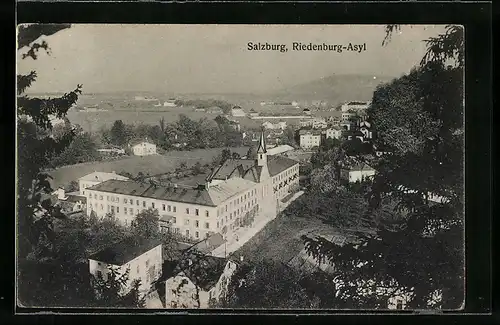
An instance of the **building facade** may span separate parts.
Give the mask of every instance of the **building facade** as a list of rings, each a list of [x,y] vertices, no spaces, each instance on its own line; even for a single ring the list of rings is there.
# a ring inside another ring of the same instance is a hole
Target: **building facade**
[[[340,174],[341,179],[350,183],[361,182],[373,178],[376,172],[375,169],[364,163],[360,163],[341,169]]]
[[[117,174],[113,171],[112,173],[102,172],[98,172],[96,171],[92,173],[84,176],[78,179],[79,187],[79,194],[83,196],[87,196],[85,191],[86,189],[101,183],[105,181],[114,179],[117,180],[128,180],[128,178]]]
[[[342,134],[342,132],[340,128],[335,128],[331,127],[325,130],[325,135],[326,139],[340,139]]]
[[[344,103],[341,107],[342,112],[346,112],[350,110],[356,111],[360,111],[365,110],[370,106],[371,102],[369,101],[349,101],[351,102]]]
[[[162,246],[160,242],[154,240],[129,237],[94,254],[89,257],[89,271],[92,276],[91,281],[99,278],[106,280],[110,271],[110,268],[114,268],[119,274],[123,274],[128,271],[128,281],[122,289],[121,294],[126,294],[131,288],[134,280],[140,280],[141,284],[139,290],[143,293],[151,292],[151,284],[161,276],[163,260],[162,255]]]
[[[227,294],[228,287],[231,281],[233,275],[237,268],[237,263],[229,259],[199,254],[191,254],[188,258],[181,260],[176,266],[171,276],[165,282],[165,308],[209,308],[211,302],[217,302]]]
[[[299,131],[299,144],[301,148],[306,149],[311,149],[311,148],[320,146],[321,142],[321,132],[316,130],[305,130],[303,129]]]
[[[93,212],[99,217],[111,212],[124,226],[130,226],[137,214],[146,209],[156,209],[163,220],[170,223],[169,231],[194,239],[203,239],[217,232],[226,237],[231,236],[237,228],[249,225],[259,212],[274,210],[269,206],[274,206],[298,188],[299,162],[279,155],[269,156],[267,152],[264,135],[261,135],[256,159],[229,159],[212,171],[203,184],[196,186],[183,186],[175,184],[161,185],[141,183],[133,181],[111,180],[99,184],[86,190],[88,215]]]
[[[157,149],[155,144],[146,141],[142,141],[132,146],[132,150],[134,155],[139,156],[155,155],[157,153]]]

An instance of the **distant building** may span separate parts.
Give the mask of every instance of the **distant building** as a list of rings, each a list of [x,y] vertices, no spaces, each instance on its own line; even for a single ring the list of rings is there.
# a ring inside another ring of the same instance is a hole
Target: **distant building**
[[[206,112],[206,109],[204,108],[195,108],[194,111],[197,112]]]
[[[361,181],[372,178],[375,175],[376,171],[371,167],[365,163],[360,163],[358,162],[350,166],[341,168],[340,174],[340,178],[351,183],[358,182],[356,181]]]
[[[276,123],[272,123],[267,121],[262,123],[262,127],[265,129],[272,130],[285,130],[287,126],[287,124],[285,121],[281,121]]]
[[[156,145],[145,140],[146,141],[141,141],[132,145],[132,150],[134,155],[138,156],[142,156],[153,155],[157,154],[157,149]]]
[[[97,151],[103,154],[112,155],[123,155],[125,154],[125,150],[121,148],[99,148],[101,149],[97,149]]]
[[[342,134],[342,132],[340,128],[336,127],[330,127],[325,130],[325,136],[328,140],[329,138],[333,139],[340,139]]]
[[[300,121],[299,120],[299,124],[301,128],[303,128],[312,127],[313,123],[313,120],[311,119],[304,119]]]
[[[280,145],[273,148],[268,149],[268,155],[274,155],[283,154],[294,150],[294,148],[292,146],[288,145]]]
[[[325,118],[319,117],[317,117],[312,120],[312,127],[316,129],[322,129],[327,127],[328,125]]]
[[[93,276],[92,280],[100,278],[106,280],[110,267],[115,268],[119,274],[123,274],[129,269],[128,280],[120,293],[123,295],[131,291],[133,280],[140,280],[141,284],[139,289],[143,294],[151,291],[151,284],[161,276],[163,260],[162,257],[162,245],[159,241],[150,239],[144,239],[133,237],[128,238],[112,245],[94,254],[89,257],[89,273]]]
[[[350,130],[348,131],[344,131],[343,134],[346,140],[351,140],[358,139],[363,142],[365,142],[364,134],[360,131],[356,131]]]
[[[190,252],[188,256],[178,261],[173,269],[172,274],[165,282],[165,300],[166,308],[209,308],[210,302],[219,302],[225,295],[233,275],[237,268],[237,263],[229,259],[192,252]]]
[[[373,145],[373,148],[377,157],[380,157],[384,155],[388,155],[392,154],[392,150],[389,147],[380,145]]]
[[[114,172],[110,173],[104,172],[98,172],[96,171],[92,173],[84,176],[78,179],[79,187],[79,194],[86,197],[86,193],[85,189],[101,183],[111,179],[120,180],[128,180],[128,178],[117,174]]]
[[[310,149],[314,147],[319,147],[321,143],[321,131],[316,130],[312,130],[303,129],[299,130],[299,144],[301,148],[306,149]]]
[[[340,122],[339,126],[340,126],[342,130],[346,131],[350,131],[351,129],[351,123],[348,121],[344,121]]]
[[[345,122],[350,120],[350,118],[356,116],[356,112],[352,111],[345,111],[347,112],[342,112],[342,121],[344,121]]]
[[[64,188],[61,187],[52,193],[52,195],[50,198],[53,204],[51,205],[61,207],[61,211],[66,214],[71,214],[79,212],[86,212],[86,205],[87,201],[85,196],[79,194],[79,192],[67,193],[65,192]]]
[[[328,116],[327,122],[332,125],[335,126],[339,126],[341,122],[341,117],[335,116],[330,116],[329,118]]]
[[[259,112],[258,112],[254,109],[252,108],[249,113],[249,114],[250,117],[254,117],[259,116]]]
[[[245,117],[246,115],[243,109],[239,106],[234,106],[231,110],[231,116],[236,117]]]
[[[223,111],[220,107],[214,106],[212,107],[211,107],[206,110],[208,112],[206,113],[213,114],[222,114],[223,112]]]
[[[370,106],[371,102],[369,101],[349,101],[351,102],[344,103],[341,107],[342,112],[347,112],[351,110],[354,111],[358,111],[365,110]]]
[[[166,101],[163,104],[164,107],[175,107],[177,106],[175,102],[175,100],[171,99]]]
[[[303,111],[303,114],[306,115],[311,115],[311,110],[309,108],[305,108]]]
[[[365,140],[368,140],[373,138],[373,134],[371,130],[371,126],[369,122],[365,121],[364,121],[360,123],[359,131],[362,133]]]

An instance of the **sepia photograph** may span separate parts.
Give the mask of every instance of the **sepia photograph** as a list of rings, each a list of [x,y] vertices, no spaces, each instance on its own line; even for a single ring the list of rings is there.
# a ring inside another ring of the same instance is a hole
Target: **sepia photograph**
[[[461,310],[465,307],[464,144],[465,119],[464,74],[464,27],[459,25],[312,25],[24,24],[17,25],[16,179],[16,301],[19,308],[46,308],[147,309],[166,312],[189,310],[253,310],[289,311],[339,310],[425,311]]]

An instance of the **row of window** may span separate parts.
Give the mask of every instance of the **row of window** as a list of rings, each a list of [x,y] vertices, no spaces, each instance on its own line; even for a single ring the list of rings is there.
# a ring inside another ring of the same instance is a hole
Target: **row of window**
[[[229,210],[231,210],[237,206],[241,204],[248,199],[255,196],[257,194],[257,190],[256,189],[252,189],[251,191],[247,193],[242,195],[239,197],[234,199],[230,202],[229,203]],[[217,216],[218,216],[226,212],[228,212],[228,205],[226,204],[225,206],[218,209],[217,212]],[[256,200],[252,200],[252,202],[254,201]]]
[[[174,205],[161,204],[162,211],[177,213],[177,207]],[[196,208],[194,209],[186,208],[185,211],[186,214],[193,214],[196,216],[200,216],[201,212],[200,209]],[[106,200],[109,201],[119,203],[119,197],[112,196],[106,195]],[[89,197],[90,199],[94,198],[96,201],[98,198],[102,201],[104,199],[103,195],[100,195],[89,193]],[[123,203],[126,204],[134,205],[134,199],[123,198]],[[210,217],[210,212],[206,209],[203,214],[207,217]],[[142,207],[147,209],[147,203],[143,199],[142,203]],[[135,200],[136,206],[141,206],[140,200]],[[151,201],[151,208],[155,209],[156,207],[155,203]]]

